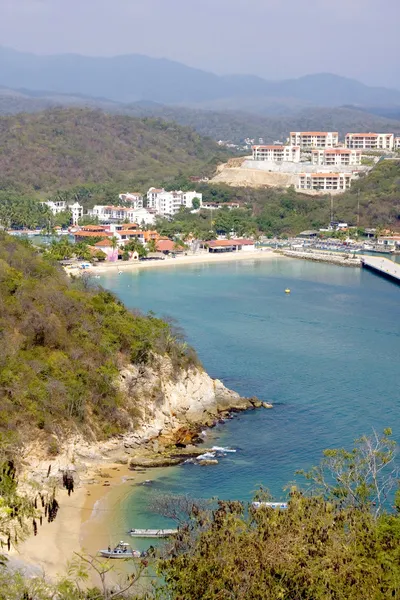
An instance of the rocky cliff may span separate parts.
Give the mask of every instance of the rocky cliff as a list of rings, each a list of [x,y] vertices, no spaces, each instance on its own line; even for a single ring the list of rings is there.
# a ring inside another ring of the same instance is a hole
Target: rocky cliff
[[[50,459],[39,438],[26,449],[25,456],[27,470],[39,480],[44,478],[51,463],[53,475],[70,469],[76,473],[104,462],[112,461],[129,462],[133,456],[149,465],[176,464],[182,458],[196,453],[193,443],[199,442],[199,432],[203,426],[211,426],[228,413],[260,407],[262,403],[256,399],[243,398],[235,392],[226,388],[220,380],[211,378],[201,367],[191,366],[185,369],[176,369],[168,357],[153,356],[149,365],[126,365],[120,372],[118,383],[121,394],[121,405],[119,410],[126,413],[126,432],[103,442],[94,442],[83,438],[81,434],[72,434],[66,438],[57,440],[60,450],[58,455]]]
[[[211,378],[203,369],[196,367],[175,371],[171,362],[168,358],[155,357],[150,366],[140,367],[131,365],[121,371],[119,382],[120,388],[129,405],[134,402],[137,409],[137,422],[132,424],[133,432],[124,437],[130,439],[148,441],[154,438],[160,438],[161,440],[172,439],[175,434],[184,428],[190,429],[200,425],[212,425],[221,413],[243,410],[253,407],[256,401],[240,397],[237,393],[226,388],[220,380]]]

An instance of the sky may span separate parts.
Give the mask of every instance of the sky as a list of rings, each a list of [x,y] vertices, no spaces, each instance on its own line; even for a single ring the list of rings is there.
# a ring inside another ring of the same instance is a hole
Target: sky
[[[51,54],[68,52],[97,56],[137,53],[176,60],[195,67],[221,74],[241,73],[254,74],[269,79],[281,79],[321,72],[328,72],[355,78],[368,84],[400,88],[400,63],[398,47],[400,14],[400,0],[0,0],[0,45],[40,54]]]

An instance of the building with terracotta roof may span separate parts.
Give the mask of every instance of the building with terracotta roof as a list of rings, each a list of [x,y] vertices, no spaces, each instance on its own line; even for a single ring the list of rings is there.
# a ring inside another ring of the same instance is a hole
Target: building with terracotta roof
[[[300,146],[301,149],[322,148],[332,148],[339,145],[339,136],[338,132],[330,132],[315,131],[311,132],[290,132],[289,144],[293,146]]]
[[[255,250],[255,244],[254,240],[246,239],[225,239],[221,240],[214,240],[204,243],[203,245],[208,247],[208,251],[211,253],[236,252],[242,251],[247,252]]]
[[[388,150],[390,151],[394,149],[394,133],[374,133],[370,132],[368,133],[347,133],[345,137],[345,144],[347,148],[366,150]]]
[[[75,242],[88,242],[88,240],[95,238],[99,238],[106,239],[113,236],[114,235],[110,232],[104,231],[89,231],[79,230],[74,233]]]
[[[346,148],[332,148],[318,149],[316,148],[312,150],[312,163],[317,165],[326,166],[352,166],[361,165],[361,150],[358,150]]]
[[[283,161],[299,163],[300,161],[300,146],[269,145],[254,145],[252,148],[253,156],[253,160],[260,161],[285,162]]]
[[[343,192],[351,187],[351,181],[354,177],[354,174],[350,173],[304,173],[299,175],[298,186],[296,187],[300,190],[305,190],[325,192]]]

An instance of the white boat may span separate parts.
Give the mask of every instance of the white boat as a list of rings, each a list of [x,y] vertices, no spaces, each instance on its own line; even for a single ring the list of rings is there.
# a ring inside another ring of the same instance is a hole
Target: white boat
[[[128,533],[133,537],[144,538],[161,538],[173,536],[178,533],[178,529],[139,529],[131,528]]]
[[[113,548],[110,547],[106,550],[100,550],[99,552],[102,557],[113,559],[122,559],[137,558],[141,557],[141,551],[133,550],[129,544],[122,541],[117,544],[117,546]]]
[[[288,503],[284,502],[258,502],[256,501],[251,503],[254,508],[267,507],[274,509],[282,509],[284,510],[288,508]]]

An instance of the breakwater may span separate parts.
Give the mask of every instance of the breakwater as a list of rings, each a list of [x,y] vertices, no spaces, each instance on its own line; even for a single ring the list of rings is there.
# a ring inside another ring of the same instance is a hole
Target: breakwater
[[[292,258],[304,259],[316,262],[323,262],[341,266],[352,267],[361,267],[362,264],[361,257],[353,257],[348,253],[331,252],[327,251],[303,250],[302,251],[296,250],[279,249],[274,252]]]

